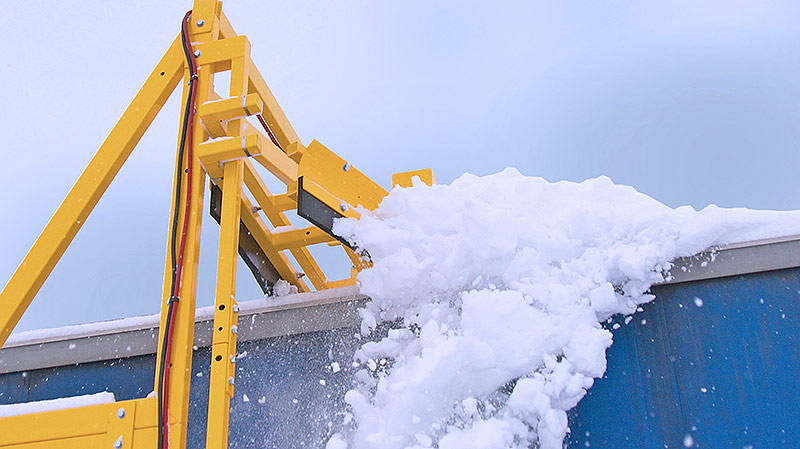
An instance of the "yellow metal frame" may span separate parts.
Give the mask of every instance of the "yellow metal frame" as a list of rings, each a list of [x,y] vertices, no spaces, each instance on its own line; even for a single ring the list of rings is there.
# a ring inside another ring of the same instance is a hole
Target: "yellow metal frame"
[[[206,176],[222,191],[219,247],[206,444],[207,448],[227,448],[229,402],[234,390],[238,308],[235,297],[240,221],[244,223],[281,277],[303,292],[354,284],[357,272],[368,264],[350,249],[342,245],[352,264],[350,278],[330,281],[306,248],[313,244],[341,245],[339,241],[317,227],[293,228],[285,212],[297,208],[297,178],[304,176],[304,187],[332,209],[348,204],[346,216],[357,217],[353,207],[360,205],[373,210],[387,192],[356,169],[341,170],[345,162],[316,141],[304,147],[251,59],[248,38],[236,34],[221,9],[221,1],[195,0],[189,29],[198,68],[193,160],[176,161],[193,168],[191,208],[188,216],[179,215],[180,226],[189,219],[183,274],[173,333],[168,423],[170,447],[185,448],[194,325],[196,280]],[[182,105],[187,101],[189,74],[179,36],[175,39],[66,197],[0,295],[0,346],[4,343],[61,256],[174,89],[183,79]],[[0,448],[153,448],[157,446],[157,397],[0,418]],[[286,193],[270,193],[252,161],[257,162],[287,186]],[[160,330],[164,329],[172,270],[169,258],[165,263]],[[221,98],[214,90],[214,74],[230,70],[229,98]],[[265,119],[279,145],[250,124],[245,118],[259,114]],[[179,186],[174,183],[171,210],[182,210],[186,188],[176,205],[174,195]],[[420,176],[429,183],[434,183],[432,173]],[[403,184],[410,182],[411,175],[402,175]]]

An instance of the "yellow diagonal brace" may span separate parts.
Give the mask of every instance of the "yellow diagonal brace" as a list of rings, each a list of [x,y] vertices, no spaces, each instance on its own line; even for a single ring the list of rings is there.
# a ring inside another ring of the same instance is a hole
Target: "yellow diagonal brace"
[[[263,118],[270,127],[281,146],[285,149],[292,143],[300,140],[294,130],[257,68],[253,64],[250,68],[248,93],[257,93],[261,96],[264,106]]]
[[[272,143],[272,141],[249,123],[245,122],[242,131],[242,135],[256,135],[260,136],[259,142],[260,146],[259,156],[254,157],[259,163],[285,184],[289,184],[296,181],[298,174],[298,164]]]
[[[297,287],[300,292],[310,291],[308,287],[303,280],[298,278],[298,273],[286,255],[282,252],[275,249],[272,245],[270,237],[271,234],[266,225],[257,214],[246,212],[252,209],[251,203],[244,196],[242,199],[242,210],[246,211],[242,215],[242,221],[248,229],[258,244],[264,251],[265,255],[275,268],[282,279]]]
[[[184,56],[180,40],[176,38],[99,149],[55,213],[21,264],[0,294],[0,345],[2,345],[92,210],[135,146],[180,80],[183,73]]]
[[[266,186],[258,175],[251,163],[248,159],[245,163],[245,184],[257,203],[259,204],[272,225],[276,227],[291,225],[291,223],[284,213],[280,210],[275,208],[270,201],[272,196]],[[324,288],[326,278],[322,270],[311,255],[308,249],[304,248],[293,248],[290,251],[295,258],[302,269],[316,289]]]

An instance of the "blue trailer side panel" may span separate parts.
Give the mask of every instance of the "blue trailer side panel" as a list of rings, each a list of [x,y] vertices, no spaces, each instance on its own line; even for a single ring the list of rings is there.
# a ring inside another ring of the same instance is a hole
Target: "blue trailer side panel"
[[[689,434],[696,448],[791,448],[800,440],[800,381],[800,342],[797,323],[800,318],[800,270],[794,269],[655,287],[656,299],[633,317],[630,323],[614,331],[614,345],[609,349],[607,374],[597,381],[584,399],[570,414],[569,448],[681,448]],[[320,447],[342,419],[343,397],[352,379],[351,356],[360,342],[355,336],[356,328],[347,328],[239,343],[235,397],[232,402],[230,448],[289,448]],[[146,396],[153,386],[154,355],[0,375],[0,403],[12,403],[110,391],[120,400]],[[189,416],[189,448],[203,448],[210,353],[207,347],[195,350]],[[342,370],[334,374],[330,365],[336,361]],[[618,316],[608,327],[626,319]]]
[[[572,434],[569,447],[610,447],[633,448],[680,448],[690,441],[698,448],[795,448],[800,440],[800,341],[798,337],[798,323],[800,319],[800,270],[793,269],[655,287],[656,299],[635,316],[631,323],[614,332],[615,343],[608,351],[608,370],[571,414]]]

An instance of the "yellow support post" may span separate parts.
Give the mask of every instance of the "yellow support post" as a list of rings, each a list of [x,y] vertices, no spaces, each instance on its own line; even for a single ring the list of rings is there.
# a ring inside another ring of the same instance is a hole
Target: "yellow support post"
[[[183,263],[184,267],[179,294],[180,299],[177,303],[172,338],[171,375],[169,381],[168,409],[170,415],[163,418],[169,422],[168,438],[170,448],[185,448],[193,350],[194,324],[197,273],[206,176],[196,156],[193,160],[184,159],[183,168],[192,163],[192,177],[186,181],[192,184],[191,208],[188,217],[181,216],[178,230],[182,228],[184,220],[189,220]],[[219,3],[209,0],[195,0],[191,21],[191,41],[202,43],[214,41],[219,38]],[[207,101],[213,88],[213,73],[209,70],[199,69],[196,84],[196,104],[201,105]],[[161,308],[160,330],[166,330],[166,319],[169,308],[167,302],[172,295],[170,288],[172,272],[169,253],[167,252]],[[194,154],[197,154],[197,146],[208,137],[201,126],[199,115],[194,116]],[[180,187],[173,183],[172,212],[178,207],[183,213],[181,205],[186,203],[185,188],[180,189],[182,193],[179,204],[175,204],[175,191]],[[188,67],[184,67],[184,80],[183,105],[187,102],[190,77]],[[156,359],[156,373],[162,369],[160,363],[163,346],[159,344]],[[198,20],[204,20],[205,24],[202,28],[197,26]],[[154,391],[158,391],[158,375],[156,375]]]
[[[218,257],[216,295],[213,334],[212,357],[210,376],[206,444],[206,449],[227,448],[230,400],[234,389],[238,307],[235,300],[236,271],[241,211],[241,203],[243,179],[243,160],[224,163],[220,228],[220,237]]]

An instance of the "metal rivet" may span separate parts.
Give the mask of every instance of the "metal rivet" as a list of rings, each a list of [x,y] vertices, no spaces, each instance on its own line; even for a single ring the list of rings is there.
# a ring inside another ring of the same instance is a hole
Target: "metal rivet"
[[[228,382],[230,385],[234,385],[234,379],[233,377],[229,377]]]
[[[235,363],[236,358],[235,355],[231,355],[230,357],[230,361],[231,363]]]
[[[340,209],[342,212],[346,212],[348,209],[347,205],[343,203],[341,204],[340,205]]]
[[[233,311],[236,313],[238,313],[240,309],[238,305],[233,305]]]
[[[196,57],[200,57],[201,55],[201,51],[199,50],[195,50],[194,52],[194,56]]]
[[[116,415],[120,420],[126,416],[126,411],[122,408],[121,408],[117,411]]]
[[[343,167],[343,171],[349,171],[349,170],[351,167],[349,163],[345,163]]]
[[[204,26],[205,23],[204,20],[201,19],[197,21],[197,26],[200,27]]]
[[[234,334],[238,334],[238,326],[234,325],[231,328],[231,332]]]
[[[119,449],[123,447],[123,437],[124,436],[120,435],[117,440],[113,443],[113,447],[116,449]]]

